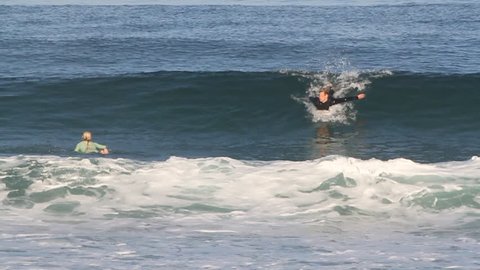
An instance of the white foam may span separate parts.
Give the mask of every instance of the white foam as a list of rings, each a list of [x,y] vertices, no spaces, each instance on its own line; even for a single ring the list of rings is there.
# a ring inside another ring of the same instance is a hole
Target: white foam
[[[365,91],[371,82],[368,78],[376,78],[391,75],[392,73],[388,71],[368,72],[356,70],[351,68],[347,60],[341,60],[327,65],[325,71],[318,73],[295,73],[296,75],[305,77],[311,81],[310,87],[306,90],[306,98],[291,97],[295,100],[304,104],[308,112],[311,116],[313,122],[336,122],[345,124],[356,120],[356,112],[353,102],[342,103],[331,107],[326,111],[317,110],[307,97],[318,96],[322,87],[332,83],[335,91],[334,97],[338,98],[347,96],[356,95],[360,91]]]
[[[15,167],[31,163],[41,164],[43,173],[49,176],[45,181],[36,181],[26,190],[27,194],[47,192],[60,187],[81,187],[100,190],[96,196],[77,194],[68,194],[44,201],[37,201],[31,209],[16,208],[7,204],[2,205],[2,211],[46,219],[67,218],[82,220],[86,218],[124,217],[137,218],[159,216],[193,222],[197,220],[219,221],[225,218],[245,221],[285,219],[306,222],[320,218],[330,220],[342,220],[349,216],[370,219],[389,219],[408,222],[426,219],[442,219],[442,213],[461,216],[476,210],[465,205],[442,211],[431,211],[427,207],[439,207],[435,192],[458,192],[476,185],[480,169],[480,160],[472,159],[461,162],[447,162],[435,164],[421,164],[405,159],[397,159],[384,161],[375,159],[365,160],[339,156],[331,156],[321,159],[297,162],[289,161],[241,161],[229,158],[212,158],[192,159],[173,157],[165,161],[142,162],[124,159],[93,159],[65,158],[49,156],[1,157],[2,166],[11,174],[15,174]],[[49,206],[63,202],[76,208],[72,213],[52,215],[44,210]],[[9,191],[4,187],[0,192],[0,198],[5,201]],[[21,177],[29,179],[28,173],[22,172]]]

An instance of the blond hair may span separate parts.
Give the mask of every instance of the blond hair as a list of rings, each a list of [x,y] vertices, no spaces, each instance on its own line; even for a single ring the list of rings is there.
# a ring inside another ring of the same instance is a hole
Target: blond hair
[[[89,131],[84,131],[82,135],[82,140],[89,141],[93,140],[92,139],[92,133]]]

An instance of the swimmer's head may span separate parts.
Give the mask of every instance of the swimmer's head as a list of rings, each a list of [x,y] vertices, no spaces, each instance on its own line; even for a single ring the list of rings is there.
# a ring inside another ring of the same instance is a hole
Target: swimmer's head
[[[331,90],[332,92],[333,85],[330,83],[325,84],[321,89],[320,92],[324,92],[325,94],[329,94],[330,92]]]
[[[326,85],[322,87],[319,93],[319,98],[321,102],[326,102],[331,94],[332,94],[332,85],[330,84],[326,84]]]
[[[88,141],[91,141],[92,137],[92,135],[90,131],[85,131],[84,133],[83,131],[82,140]]]

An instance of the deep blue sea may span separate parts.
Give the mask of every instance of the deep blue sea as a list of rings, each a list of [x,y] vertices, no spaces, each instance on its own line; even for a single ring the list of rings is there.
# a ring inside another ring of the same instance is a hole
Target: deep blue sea
[[[17,1],[0,0],[0,269],[456,269],[480,269],[480,4],[476,1],[297,1],[182,2],[166,1]],[[327,111],[318,111],[307,99],[331,82],[337,98],[365,93],[367,98],[334,106]],[[93,132],[93,141],[108,145],[110,156],[84,155],[72,151],[86,129]]]

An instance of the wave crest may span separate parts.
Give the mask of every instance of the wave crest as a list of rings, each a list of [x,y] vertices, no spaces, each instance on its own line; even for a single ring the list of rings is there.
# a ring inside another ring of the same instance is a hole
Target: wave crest
[[[235,216],[250,220],[265,219],[279,219],[310,220],[314,219],[343,220],[352,217],[363,217],[369,219],[413,219],[419,214],[429,219],[454,214],[461,216],[466,213],[480,209],[478,180],[479,166],[478,157],[466,161],[422,164],[405,159],[397,159],[384,161],[375,159],[365,160],[339,156],[329,156],[321,159],[298,162],[286,161],[244,161],[227,158],[210,158],[192,159],[172,157],[165,161],[145,162],[123,159],[97,159],[63,158],[52,156],[15,156],[1,159],[3,189],[0,194],[3,202],[3,210],[8,212],[25,211],[41,217],[78,218],[92,217],[108,219],[118,217],[143,218],[175,216],[179,214],[189,216],[209,215],[230,217]]]

